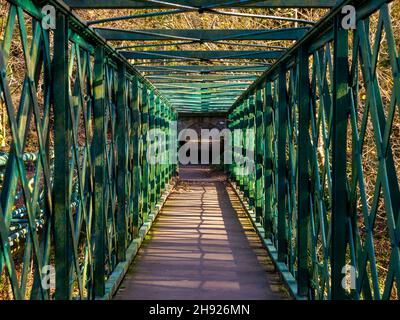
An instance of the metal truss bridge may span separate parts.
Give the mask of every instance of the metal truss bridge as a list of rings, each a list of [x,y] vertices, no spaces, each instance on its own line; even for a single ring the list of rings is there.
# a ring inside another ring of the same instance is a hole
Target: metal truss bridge
[[[147,158],[149,129],[159,129],[168,139],[162,150],[169,160],[177,152],[172,123],[185,115],[206,116],[223,115],[229,129],[243,132],[230,141],[236,157],[244,161],[249,153],[254,153],[255,170],[245,175],[242,161],[224,165],[230,188],[225,198],[234,191],[238,206],[245,211],[290,295],[299,299],[398,299],[400,284],[400,193],[398,181],[400,158],[397,142],[399,135],[400,79],[399,39],[390,10],[395,7],[400,11],[398,1],[376,0],[212,0],[208,1],[186,0],[66,0],[1,0],[0,59],[0,109],[3,132],[0,159],[0,298],[5,291],[12,299],[108,299],[114,295],[159,211],[168,221],[168,197],[178,179],[178,165],[174,163],[150,163]],[[272,20],[291,26],[283,28],[233,29],[131,29],[114,27],[123,22],[180,15],[186,13],[225,16],[263,21]],[[317,22],[296,16],[265,14],[281,8],[324,9],[325,15]],[[129,14],[85,21],[79,14],[88,10],[129,10]],[[343,21],[348,18],[350,4],[356,13],[353,28],[345,28]],[[344,276],[354,270],[351,288],[341,285]],[[55,272],[55,286],[46,286],[51,271]],[[387,88],[382,83],[382,71],[391,79]],[[222,50],[206,50],[208,43]],[[375,173],[372,178],[366,174],[371,167]],[[236,212],[228,206],[224,212]],[[177,218],[184,226],[185,217]]]

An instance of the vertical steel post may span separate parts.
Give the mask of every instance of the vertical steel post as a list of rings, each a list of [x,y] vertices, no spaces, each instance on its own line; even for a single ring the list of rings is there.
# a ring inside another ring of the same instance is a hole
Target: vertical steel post
[[[159,136],[160,134],[160,114],[161,102],[159,96],[156,96],[155,105],[155,124],[156,134],[155,139],[157,146],[157,155],[156,159],[157,159],[155,166],[155,174],[156,178],[155,185],[155,204],[157,203],[160,198],[161,194],[161,179],[162,181],[160,166],[160,158],[161,154],[160,145],[160,141],[161,137]]]
[[[150,201],[149,208],[150,212],[154,211],[156,199],[156,163],[149,163],[149,178],[150,192],[149,203]],[[156,101],[155,95],[153,89],[150,89],[149,102],[149,130],[154,130],[155,126]],[[152,149],[148,149],[148,155],[154,157],[157,155],[152,154],[154,150],[154,141],[149,140],[148,143],[148,148],[150,147]],[[150,146],[150,142],[152,143]],[[149,135],[146,136],[150,137]],[[153,139],[154,140],[154,136]]]
[[[243,137],[242,141],[243,159],[242,168],[243,186],[243,190],[244,196],[248,202],[249,198],[249,178],[248,165],[247,165],[249,158],[248,160],[247,156],[249,145],[248,146],[249,129],[249,98],[246,98],[246,99],[243,105],[243,120],[242,125]]]
[[[139,212],[141,184],[140,161],[139,149],[140,143],[140,135],[141,117],[139,109],[139,98],[140,100],[138,82],[137,78],[134,78],[132,84],[132,114],[133,150],[133,188],[132,192],[133,202],[133,224],[137,233],[139,226]]]
[[[163,139],[161,147],[162,158],[161,156],[160,173],[161,178],[160,185],[160,194],[165,190],[166,178],[166,150],[168,142],[166,131],[166,106],[164,102],[160,101],[160,132],[162,132],[164,141]]]
[[[244,102],[242,102],[239,107],[238,132],[238,158],[239,162],[238,167],[238,172],[239,178],[238,176],[239,187],[242,192],[243,192],[244,188],[244,174],[243,170],[244,166],[244,127],[245,117],[244,106]]]
[[[142,108],[141,112],[142,120],[142,128],[141,132],[143,148],[142,149],[142,171],[143,169],[142,178],[142,194],[143,198],[142,213],[143,222],[146,222],[150,210],[149,201],[150,196],[149,193],[149,166],[147,157],[148,147],[148,140],[149,118],[149,107],[148,90],[145,84],[143,84],[142,93]]]
[[[94,195],[93,199],[94,203],[95,248],[94,255],[95,260],[94,271],[94,297],[102,297],[105,292],[105,285],[104,281],[105,273],[105,208],[104,200],[105,178],[105,144],[106,142],[105,131],[105,55],[104,48],[99,46],[95,50],[94,73],[94,132],[93,139],[94,171]]]
[[[255,123],[256,127],[255,142],[255,167],[256,173],[255,196],[255,211],[256,219],[258,222],[261,220],[263,212],[264,197],[263,176],[263,161],[264,151],[263,140],[264,132],[263,109],[263,88],[258,88],[256,95],[256,112]]]
[[[70,211],[70,189],[68,184],[69,178],[69,156],[71,147],[70,142],[71,129],[69,115],[69,95],[68,58],[69,54],[68,43],[68,24],[66,16],[57,11],[56,26],[54,37],[53,83],[54,107],[54,149],[55,153],[54,168],[54,186],[53,190],[54,216],[55,263],[56,271],[56,284],[55,299],[66,300],[70,298],[70,282],[71,258],[69,251],[71,244],[70,234],[71,230],[69,219]]]
[[[309,278],[308,255],[309,254],[308,241],[309,236],[308,231],[310,220],[310,183],[308,159],[308,152],[310,149],[310,102],[309,69],[309,60],[307,47],[301,46],[298,52],[298,58],[297,62],[298,68],[298,83],[297,88],[299,115],[298,125],[299,131],[298,135],[297,156],[298,177],[297,175],[298,195],[297,244],[298,266],[297,282],[298,286],[298,295],[303,296],[307,296],[309,287]]]
[[[264,92],[263,110],[264,116],[264,137],[263,141],[264,145],[264,160],[263,164],[264,168],[264,195],[265,199],[264,208],[264,222],[265,238],[270,238],[272,234],[273,218],[273,200],[274,188],[273,184],[274,170],[273,164],[274,152],[274,125],[273,116],[274,112],[273,108],[272,91],[272,85],[270,81],[267,81],[265,85]]]
[[[281,65],[279,70],[278,87],[278,169],[278,179],[277,183],[278,195],[278,261],[282,262],[286,262],[288,249],[287,230],[287,223],[286,219],[287,213],[287,195],[286,191],[287,177],[286,150],[287,136],[287,103],[286,80],[286,69],[284,65]]]
[[[174,143],[172,150],[171,148],[171,152],[175,154],[176,153],[178,152],[178,148],[177,146],[175,137],[177,136],[177,131],[176,133],[177,127],[177,125],[175,125],[175,129],[173,130],[175,145]],[[172,173],[175,178],[178,174],[178,165],[176,161],[172,166],[173,170],[174,171]],[[173,110],[171,110],[171,114],[172,116],[171,120],[176,123],[177,123],[178,119],[178,116],[176,112],[173,112]]]
[[[166,170],[166,181],[170,182],[171,176],[171,167],[172,163],[171,150],[170,152],[172,140],[171,139],[171,135],[170,116],[170,108],[169,106],[167,107],[166,105],[165,116],[165,120],[166,140]]]
[[[126,211],[127,207],[126,190],[127,162],[126,146],[127,142],[127,134],[126,130],[127,126],[126,118],[127,108],[126,89],[127,91],[126,80],[126,66],[122,63],[118,63],[118,77],[117,100],[117,138],[116,136],[118,153],[117,186],[117,193],[118,207],[116,219],[117,229],[117,262],[126,261],[126,253],[125,255],[127,244],[126,231]]]
[[[346,162],[347,138],[348,112],[349,108],[348,89],[349,74],[348,57],[348,31],[342,28],[341,23],[341,16],[339,15],[335,18],[334,33],[334,49],[333,90],[333,138],[332,161],[332,230],[331,263],[332,268],[331,283],[331,289],[332,299],[346,299],[346,292],[342,285],[342,280],[344,276],[341,269],[345,266],[346,244],[346,221],[349,209],[348,203]]]
[[[251,93],[249,97],[248,110],[248,130],[247,144],[248,152],[247,156],[249,157],[249,162],[250,167],[248,171],[247,177],[248,187],[248,200],[250,207],[255,208],[255,184],[256,180],[255,163],[255,140],[256,120],[255,115],[256,117],[256,112],[255,93]]]
[[[240,106],[238,106],[234,111],[233,121],[234,137],[234,149],[233,166],[234,182],[240,186],[239,172],[240,164],[240,153],[241,147],[239,139],[240,129],[240,117],[239,119],[240,111]]]

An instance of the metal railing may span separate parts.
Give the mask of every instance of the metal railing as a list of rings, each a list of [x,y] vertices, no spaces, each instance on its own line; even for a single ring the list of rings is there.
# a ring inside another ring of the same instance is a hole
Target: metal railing
[[[278,268],[296,297],[315,299],[383,299],[398,298],[400,272],[399,239],[400,199],[398,179],[399,168],[398,153],[398,107],[400,100],[400,66],[388,1],[370,1],[344,1],[313,27],[307,34],[256,81],[234,104],[228,117],[230,128],[244,132],[233,140],[238,161],[229,166],[231,177],[254,213],[254,219]],[[345,5],[353,5],[356,11],[356,28],[348,30],[342,27],[344,15],[341,11]],[[244,174],[246,149],[255,149],[255,176]],[[388,70],[392,85],[385,93],[378,76],[383,69]],[[255,138],[249,140],[249,129],[255,129]]]

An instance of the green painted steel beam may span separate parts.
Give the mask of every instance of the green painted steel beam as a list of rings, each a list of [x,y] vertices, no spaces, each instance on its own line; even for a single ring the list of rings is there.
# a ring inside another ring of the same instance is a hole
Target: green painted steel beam
[[[197,96],[193,96],[192,95],[193,99],[188,98],[188,99],[183,98],[179,96],[170,96],[169,98],[171,101],[172,104],[172,101],[177,101],[175,100],[184,101],[217,101],[220,99],[205,99],[207,98],[200,99],[202,98]],[[229,96],[229,101],[234,101],[239,95],[239,93],[236,95]],[[223,97],[221,94],[219,98],[221,98]]]
[[[348,107],[350,103],[349,87],[348,82],[350,77],[349,70],[348,54],[349,50],[348,43],[349,39],[348,30],[342,29],[341,22],[342,17],[338,16],[335,20],[334,31],[334,59],[333,82],[333,139],[332,143],[333,147],[332,154],[332,240],[331,260],[332,272],[332,299],[337,300],[341,300],[346,299],[347,294],[345,288],[339,284],[346,262],[347,221],[350,214],[350,203],[348,199],[348,191],[347,187],[348,183],[347,160],[346,153],[342,151],[346,149],[348,131]]]
[[[217,107],[229,107],[229,103],[228,102],[226,103],[192,103],[186,102],[188,103],[176,103],[176,106],[179,107],[200,107],[204,106]]]
[[[227,104],[225,105],[218,105],[214,106],[210,105],[195,105],[197,106],[189,105],[182,105],[178,106],[178,108],[179,112],[185,110],[202,110],[206,109],[211,110],[215,110],[222,111],[220,110],[226,111],[229,109],[229,105]]]
[[[239,92],[234,93],[229,95],[227,95],[222,92],[218,92],[218,96],[217,94],[216,97],[231,97],[229,98],[233,99],[237,98],[240,94]],[[175,98],[180,98],[184,95],[182,94],[177,94],[173,95],[172,94],[168,95],[165,95],[169,98],[167,99]],[[196,94],[190,95],[188,93],[187,96],[199,97],[198,96],[200,95]]]
[[[117,83],[117,120],[119,124],[116,130],[116,135],[118,158],[118,173],[117,177],[118,207],[116,219],[117,233],[117,261],[121,262],[126,260],[126,252],[127,244],[126,240],[127,206],[127,196],[125,192],[127,180],[127,156],[128,158],[126,147],[128,139],[127,134],[127,103],[128,105],[127,97],[126,68],[125,64],[119,64],[117,67],[117,74],[118,78]]]
[[[179,101],[191,100],[189,101],[206,100],[213,100],[218,101],[223,100],[227,100],[231,101],[235,96],[235,95],[226,96],[221,94],[222,95],[209,95],[204,96],[199,95],[197,96],[185,96],[181,95],[179,96],[171,95],[169,99],[171,102],[174,101],[181,100]]]
[[[194,96],[205,97],[211,95],[214,97],[227,97],[236,96],[241,89],[229,91],[221,89],[216,89],[212,90],[210,89],[196,90],[190,89],[188,90],[184,89],[180,89],[176,91],[165,91],[164,89],[163,93],[166,97],[170,98],[171,97],[185,97]]]
[[[226,90],[223,89],[215,90],[210,89],[210,90],[203,89],[203,91],[198,91],[197,94],[211,94],[222,93],[226,93]],[[162,89],[161,91],[164,95],[169,96],[169,97],[175,93],[174,90],[176,90],[176,88],[164,88],[166,89]],[[229,92],[230,90],[233,94],[233,91],[236,91],[236,93],[243,91],[245,87],[241,87],[243,88],[229,88]],[[183,90],[182,93],[186,93]],[[186,92],[188,94],[190,94],[190,92]],[[170,91],[168,95],[168,90]]]
[[[195,105],[223,105],[228,104],[231,102],[229,101],[198,101],[194,100],[192,101],[189,100],[185,101],[175,101],[174,105],[190,104]]]
[[[168,92],[163,92],[164,96],[168,98],[169,99],[172,97],[177,97],[175,98],[182,97],[188,97],[192,96],[201,97],[205,97],[211,94],[214,97],[233,97],[238,96],[238,92],[227,92],[224,90],[217,90],[219,91],[215,91],[209,92],[209,91],[201,93],[200,91],[196,91],[192,92],[188,91]]]
[[[185,103],[198,104],[223,104],[231,102],[232,98],[231,100],[206,100],[195,99],[191,100],[171,100],[174,101],[174,105]]]
[[[253,1],[238,1],[216,0],[210,0],[206,2],[207,6],[213,6],[213,8],[234,8],[238,7],[253,8],[328,8],[332,7],[336,4],[337,0],[275,0]],[[159,3],[142,1],[120,0],[108,1],[110,0],[65,0],[66,3],[73,8],[88,9],[119,9],[123,8],[128,9],[128,8],[135,9],[156,9],[175,8],[175,6],[169,4],[161,1]],[[168,3],[199,8],[204,7],[204,1],[198,0],[169,0]]]
[[[297,199],[298,205],[297,219],[298,247],[298,275],[297,279],[298,285],[298,295],[306,297],[308,293],[309,276],[308,263],[308,256],[310,251],[309,244],[310,203],[310,178],[309,174],[308,157],[310,129],[310,116],[309,63],[309,56],[307,50],[307,46],[300,46],[298,53],[298,58],[297,63],[299,64],[298,73],[299,81],[297,89],[299,115],[298,134],[298,157],[297,161],[298,173],[297,181],[298,185],[298,195]],[[342,153],[345,153],[342,148]]]
[[[206,108],[214,110],[223,110],[225,113],[228,109],[228,106],[226,105],[212,106],[208,105],[194,106],[186,105],[182,105],[180,106],[179,107],[179,112],[183,110],[189,110],[187,109],[194,110],[198,110]]]
[[[174,103],[174,107],[178,109],[176,110],[180,110],[183,107],[187,106],[194,107],[198,107],[206,105],[214,106],[218,106],[227,107],[232,104],[230,103],[232,102],[218,102],[220,103],[214,102],[215,103],[207,102],[195,102],[186,101],[182,102],[176,102]]]
[[[226,109],[216,108],[216,109],[204,107],[202,108],[191,109],[189,108],[183,108],[179,110],[179,113],[186,112],[196,112],[200,113],[204,115],[205,113],[207,114],[210,112],[227,112],[228,109]]]
[[[194,109],[205,108],[222,109],[220,108],[228,109],[229,107],[229,105],[228,104],[222,105],[224,104],[218,105],[211,105],[207,104],[199,105],[184,105],[184,104],[179,106],[181,110],[182,109],[190,109],[188,108]]]
[[[202,89],[223,88],[237,87],[241,88],[246,87],[252,82],[248,81],[250,82],[224,82],[218,83],[220,82],[213,83],[215,82],[201,83],[160,83],[156,85],[159,90],[163,90],[171,88],[179,88],[198,89]]]
[[[151,66],[145,66],[135,65],[135,67],[138,71],[143,72],[154,74],[178,74],[182,73],[189,74],[205,74],[224,73],[228,73],[232,72],[237,73],[253,73],[264,72],[268,67],[268,65],[215,65],[211,66],[205,65],[188,65],[166,66],[157,65]]]
[[[193,107],[189,106],[182,106],[180,107],[178,112],[187,111],[191,111],[212,110],[221,112],[225,112],[229,109],[228,108],[227,106],[222,106],[214,107],[203,105],[205,106],[197,106]]]
[[[158,109],[153,114],[147,105],[139,110],[137,84],[156,97],[158,108],[162,102],[164,112],[168,110],[171,120],[176,119],[176,112],[159,91],[91,29],[61,1],[51,0],[43,2],[55,5],[57,14],[54,37],[49,37],[50,32],[42,24],[41,1],[25,0],[8,0],[4,13],[5,28],[0,50],[0,88],[10,134],[9,153],[2,156],[3,176],[0,217],[0,270],[5,271],[2,277],[14,299],[104,299],[112,296],[126,270],[123,266],[129,262],[137,245],[139,230],[146,221],[138,221],[140,206],[139,191],[148,187],[148,180],[140,186],[139,171],[144,149],[139,149],[140,111],[149,112],[155,119],[155,127],[159,126]],[[21,92],[11,92],[6,67],[10,61],[10,49],[13,42],[21,42],[23,52],[19,61],[27,67],[22,72]],[[55,291],[50,292],[43,284],[42,266],[55,266]],[[37,148],[27,160],[24,149],[33,143]],[[162,186],[157,167],[153,181],[157,187]],[[153,209],[162,192],[158,188],[156,197],[151,199]],[[27,175],[25,165],[28,161],[35,175]],[[13,106],[11,93],[16,96],[18,102]],[[36,133],[32,141],[26,139],[32,132]],[[148,125],[140,133],[146,138]],[[18,259],[18,278],[15,265]],[[40,103],[37,96],[40,92],[42,97]],[[51,58],[52,47],[55,55]],[[51,135],[55,143],[50,143]]]
[[[151,75],[146,77],[151,81],[156,84],[165,82],[172,83],[178,82],[180,81],[195,82],[218,81],[240,80],[244,80],[251,81],[256,79],[258,77],[255,75],[244,74],[246,75],[225,75],[227,76],[219,75],[202,75],[198,76],[192,75],[170,76]]]
[[[184,88],[180,86],[181,87],[173,88],[175,87],[160,89],[160,90],[163,94],[170,97],[172,95],[173,95],[175,90],[177,89]],[[246,87],[247,86],[242,86],[244,87],[229,87],[229,91],[236,91],[236,93],[243,91]],[[214,94],[213,90],[206,90],[206,88],[204,88],[202,94]],[[192,88],[188,87],[187,89],[194,90],[196,90],[196,88]],[[218,92],[222,92],[220,89]],[[201,91],[198,91],[198,93],[201,93]],[[219,87],[222,88],[224,87]],[[197,89],[200,90],[202,89]],[[169,90],[169,95],[168,93]]]
[[[258,30],[256,29],[170,29],[153,29],[137,30],[135,29],[129,30],[110,28],[94,28],[105,40],[120,41],[126,41],[169,40],[189,40],[199,42],[205,41],[236,40],[258,40],[262,41],[271,40],[296,40],[302,37],[310,28],[305,27],[301,27],[297,28],[267,29]]]
[[[273,51],[253,50],[245,50],[241,51],[120,51],[121,55],[128,59],[171,59],[194,60],[204,60],[227,59],[277,59],[283,55],[284,51],[277,50]]]
[[[322,19],[301,39],[293,46],[289,49],[272,65],[250,86],[234,104],[231,109],[232,109],[242,102],[245,97],[264,81],[269,76],[275,73],[280,64],[286,63],[292,59],[296,54],[299,47],[305,43],[309,43],[313,40],[315,41],[323,36],[323,34],[331,31],[336,16],[344,6],[352,3],[352,0],[342,0],[340,5],[335,7]],[[371,0],[367,1],[367,5],[357,11],[357,21],[373,13],[377,8],[385,3],[393,1],[391,0]]]
[[[184,102],[205,102],[216,103],[227,102],[231,102],[233,99],[233,97],[229,99],[218,99],[212,98],[208,99],[194,98],[191,99],[191,98],[186,99],[182,98],[170,98],[171,102],[175,103]]]
[[[244,86],[249,84],[253,82],[251,80],[231,81],[227,80],[229,81],[215,81],[209,82],[211,81],[193,82],[154,82],[154,84],[158,87],[168,87],[183,86],[187,86],[195,88],[210,88],[221,87],[228,86],[226,87],[237,86]]]
[[[68,123],[68,69],[68,21],[66,15],[58,14],[56,21],[56,29],[54,41],[55,45],[54,72],[53,76],[56,81],[53,88],[55,100],[54,107],[55,114],[54,121],[55,128],[54,133],[54,139],[55,143],[54,150],[59,157],[55,159],[54,166],[55,170],[54,179],[54,239],[57,244],[55,250],[56,282],[55,299],[62,300],[69,299],[70,295],[69,276],[72,265],[69,249],[71,242],[70,236],[71,228],[69,223],[70,211],[70,194],[68,186],[69,170],[69,160],[70,142],[68,138],[71,132]],[[96,289],[101,287],[96,280]]]
[[[194,110],[188,109],[184,109],[180,110],[178,114],[191,113],[199,113],[197,114],[202,115],[207,114],[209,117],[210,113],[214,113],[218,114],[222,113],[226,113],[226,112],[225,108],[224,110],[216,109],[218,110],[213,109],[209,109],[203,108],[205,109]]]
[[[180,96],[174,96],[172,94],[169,100],[172,101],[170,102],[175,101],[199,100],[212,101],[231,101],[235,96],[236,95],[226,96],[222,94],[217,96],[212,95],[208,96],[186,96],[188,97]]]

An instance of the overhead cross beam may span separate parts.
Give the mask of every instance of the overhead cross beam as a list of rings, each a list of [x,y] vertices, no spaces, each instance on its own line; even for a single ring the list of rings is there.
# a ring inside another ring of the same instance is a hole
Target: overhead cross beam
[[[185,91],[186,88],[178,88],[180,87],[172,89],[173,88],[167,89],[161,89],[160,92],[162,92],[164,96],[168,97],[166,98],[171,98],[171,96],[175,97],[179,94],[183,94],[187,95],[198,96],[200,92],[196,92],[195,89],[191,89],[191,91]],[[226,88],[215,88],[207,91],[203,91],[202,93],[203,95],[210,94],[214,95],[219,94],[226,94],[227,90]],[[230,91],[232,96],[239,96],[241,92],[247,88],[248,86],[247,87],[239,88],[229,88],[229,92]]]
[[[168,10],[149,12],[134,14],[120,16],[110,17],[87,21],[88,26],[99,24],[118,21],[129,20],[144,18],[169,15],[180,14],[192,11],[196,11],[198,10],[193,10],[171,9],[173,10]],[[246,17],[258,19],[265,19],[281,21],[287,21],[304,24],[311,25],[315,24],[313,21],[302,19],[290,17],[273,15],[268,15],[248,13],[242,12],[232,11],[228,11],[212,9],[208,9],[204,11],[209,14],[225,15],[229,16],[242,17]]]
[[[128,30],[108,28],[97,28],[95,29],[105,40],[122,41],[135,41],[158,40],[188,40],[201,42],[206,41],[237,40],[298,40],[310,29],[306,27],[300,27],[298,28],[264,29],[260,30],[242,29],[229,30],[207,29],[167,29],[159,30],[155,29],[145,30]]]
[[[143,72],[154,74],[192,74],[204,74],[227,73],[252,73],[263,72],[267,69],[268,65],[214,65],[210,66],[206,65],[189,65],[167,66],[158,65],[150,66],[141,66],[135,65],[135,67],[138,71]]]
[[[253,82],[250,81],[246,81],[248,82],[223,82],[219,83],[217,82],[195,83],[161,83],[157,84],[158,89],[167,88],[174,88],[179,86],[182,87],[186,87],[195,89],[196,88],[201,88],[208,89],[212,88],[231,87],[246,87]]]
[[[228,100],[202,100],[198,99],[200,100],[172,100],[171,102],[175,105],[206,105],[204,104],[213,105],[229,105],[229,107],[232,103],[233,102],[231,101],[235,99]]]
[[[249,74],[231,75],[226,76],[222,75],[188,75],[174,76],[150,75],[146,77],[154,83],[169,82],[167,83],[184,82],[196,82],[200,83],[205,82],[217,82],[234,80],[235,81],[251,81],[257,79],[257,76],[252,74],[248,75]]]
[[[206,7],[204,4],[205,1],[199,0],[168,0],[168,3],[159,3],[144,1],[120,0],[64,0],[70,7],[80,9],[119,9],[123,8],[128,9],[157,9],[176,8],[183,5],[182,9],[198,8],[201,12],[201,8],[207,7],[218,8],[235,8],[239,7],[246,8],[331,8],[336,4],[337,0],[275,0],[253,1],[239,1],[217,0],[208,0]]]
[[[222,98],[225,99],[231,99],[231,105],[235,100],[235,99],[239,97],[242,90],[236,90],[232,92],[232,94],[225,96],[226,90],[222,89],[220,91],[204,93],[205,94],[188,93],[184,94],[182,93],[177,95],[171,92],[170,94],[164,91],[160,90],[160,91],[172,104],[174,99],[179,99],[183,101],[190,101],[193,99],[201,99],[209,101]],[[210,95],[214,96],[216,97],[211,98]]]
[[[241,91],[243,91],[243,89],[235,89],[231,90],[230,89],[228,94],[227,91],[229,90],[224,89],[211,89],[207,91],[202,91],[201,93],[198,91],[191,89],[180,88],[176,88],[174,91],[165,89],[159,91],[162,92],[163,96],[167,97],[168,99],[172,97],[188,95],[195,96],[210,94],[214,95],[237,96],[238,96]]]
[[[255,51],[248,51],[245,50],[241,51],[122,51],[121,53],[125,58],[130,59],[171,59],[194,60],[204,60],[227,59],[277,59],[285,52],[280,50],[270,51],[257,50]]]
[[[279,59],[286,51],[285,45],[270,45],[266,43],[251,43],[251,41],[296,41],[303,37],[308,31],[310,27],[271,29],[238,29],[234,30],[214,29],[135,29],[129,30],[99,27],[94,28],[101,37],[108,41],[132,41],[116,49],[128,60],[138,60],[134,65],[137,70],[147,74],[151,80],[168,99],[181,110],[198,110],[205,111],[227,109],[243,90],[247,88],[254,79],[257,73],[264,72],[270,65],[261,61],[254,61],[252,65],[239,65],[239,60]],[[236,15],[236,12],[216,9],[220,8],[247,8],[332,7],[337,1],[309,0],[270,0],[266,1],[248,0],[212,0],[208,1],[192,0],[144,0],[140,1],[126,0],[107,1],[97,0],[66,0],[73,8],[116,9],[120,8],[143,9],[165,9],[158,11],[154,10],[122,16],[89,21],[89,25],[115,21],[191,12]],[[210,43],[238,46],[249,50],[218,50],[212,51],[190,50],[157,50],[156,46],[171,45],[192,45]],[[274,18],[298,23],[313,24],[313,21],[301,21],[296,18],[274,16]],[[273,16],[260,15],[246,12],[237,12],[245,17],[269,19]],[[226,65],[198,65],[199,62],[209,62],[222,59]],[[187,65],[172,66],[176,62],[186,62]],[[153,47],[154,51],[147,51],[144,47]],[[168,66],[160,65],[162,60]]]

